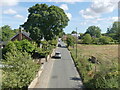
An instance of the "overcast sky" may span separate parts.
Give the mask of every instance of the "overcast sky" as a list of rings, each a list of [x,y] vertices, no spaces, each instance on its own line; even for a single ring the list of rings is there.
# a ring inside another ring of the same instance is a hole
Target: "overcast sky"
[[[0,14],[1,12],[0,17],[1,23],[0,21],[0,26],[6,25],[10,25],[12,29],[15,29],[20,27],[18,26],[22,24],[27,20],[28,12],[28,8],[36,4],[37,3],[42,4],[40,3],[45,3],[49,5],[54,5],[59,7],[63,9],[64,9],[65,13],[66,13],[70,20],[67,27],[63,30],[67,33],[71,33],[71,31],[75,30],[77,26],[78,30],[78,32],[82,32],[81,33],[85,32],[88,27],[92,25],[98,26],[101,28],[102,32],[106,32],[107,28],[111,26],[113,22],[118,20],[118,0],[83,0],[46,0],[46,2],[43,1],[45,0],[36,0],[37,1],[39,2],[34,2],[35,0],[17,0],[3,0],[5,1],[0,1]]]

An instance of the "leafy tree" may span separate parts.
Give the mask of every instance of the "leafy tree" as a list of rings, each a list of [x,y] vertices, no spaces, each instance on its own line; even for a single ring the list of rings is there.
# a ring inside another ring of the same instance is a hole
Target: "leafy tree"
[[[62,38],[63,35],[65,35],[65,32],[61,32],[60,34],[59,32],[59,38]]]
[[[120,28],[119,24],[120,24],[119,22],[114,22],[111,28],[108,28],[107,31],[108,34],[112,33],[116,33],[118,29],[119,28]]]
[[[6,57],[5,55],[5,59],[3,63],[4,65],[3,69],[2,86],[3,89],[11,89],[15,88],[17,89],[25,87],[29,85],[30,83],[34,78],[36,74],[36,70],[37,72],[39,67],[35,62],[33,62],[31,57],[27,52],[23,52],[19,51],[16,49],[15,49],[11,52],[7,52]]]
[[[51,40],[50,40],[47,42],[51,45],[56,46],[57,44],[57,40],[55,39]]]
[[[86,30],[85,34],[90,34],[92,38],[93,37],[97,37],[97,38],[101,37],[101,29],[97,26],[90,26],[89,28],[88,26],[87,32]]]
[[[71,34],[76,34],[77,32],[76,31],[72,31]]]
[[[85,36],[83,38],[83,43],[86,44],[90,44],[92,41],[91,35],[89,34],[85,34]]]
[[[67,42],[67,47],[72,46],[74,46],[75,42],[76,41],[74,37],[70,35],[67,35],[66,44]]]
[[[107,33],[107,35],[113,38],[114,39],[119,41],[120,43],[120,22],[114,22],[112,26],[112,28],[108,28]]]
[[[26,31],[30,33],[30,36],[33,40],[38,41],[42,39],[43,37],[47,40],[53,40],[51,39],[59,35],[59,33],[63,31],[63,27],[64,29],[68,24],[69,19],[68,18],[63,9],[62,9],[58,7],[53,5],[51,6],[49,6],[45,4],[36,4],[36,5],[29,8],[28,10],[30,14],[28,15],[28,19],[22,26]]]
[[[5,24],[2,28],[1,26],[0,35],[0,39],[3,41],[7,41],[11,39],[9,38],[12,38],[15,34],[13,30],[12,30],[10,26],[6,25]]]
[[[99,43],[102,44],[109,44],[112,40],[112,38],[105,36],[103,36],[99,38]]]

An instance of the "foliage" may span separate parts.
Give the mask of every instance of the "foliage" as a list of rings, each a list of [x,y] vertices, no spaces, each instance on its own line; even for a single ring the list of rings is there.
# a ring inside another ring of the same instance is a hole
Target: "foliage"
[[[99,38],[99,43],[102,44],[109,44],[112,40],[112,38],[105,36],[103,36]]]
[[[19,51],[17,49],[15,50],[11,51],[13,52],[7,52],[5,59],[3,63],[4,64],[3,71],[2,83],[2,87],[3,89],[8,88],[22,88],[29,85],[31,81],[32,81],[36,74],[36,72],[38,69],[39,68],[37,64],[32,61],[31,57],[27,52],[23,52]]]
[[[27,40],[24,40],[18,41],[17,40],[13,42],[11,41],[9,41],[5,48],[3,50],[3,54],[5,54],[5,53],[10,51],[13,52],[11,50],[14,48],[18,48],[16,49],[22,51],[25,52],[23,51],[30,53],[32,53],[35,49],[36,46],[31,43],[31,42]]]
[[[97,38],[101,37],[101,29],[97,26],[90,26],[89,28],[88,26],[87,32],[86,30],[85,34],[90,34],[92,38],[93,37],[97,37]]]
[[[63,32],[63,28],[65,28],[68,24],[69,19],[68,18],[64,11],[62,11],[64,10],[58,7],[53,5],[51,6],[49,6],[45,4],[36,4],[36,5],[29,8],[28,10],[30,14],[29,13],[27,21],[21,26],[28,32],[29,30],[30,36],[33,40],[38,41],[42,39],[43,37],[47,40],[51,40],[55,37],[59,35],[59,33]]]
[[[71,34],[76,34],[77,32],[76,31],[72,31]]]
[[[69,48],[71,52],[71,54],[74,60],[76,66],[79,72],[82,79],[83,83],[86,88],[90,88],[94,90],[98,89],[99,90],[103,90],[107,88],[113,89],[112,88],[118,89],[120,80],[119,81],[118,60],[115,59],[118,59],[113,56],[114,55],[112,52],[112,57],[111,55],[107,56],[109,55],[104,56],[106,54],[104,53],[103,52],[109,53],[109,51],[110,51],[114,52],[113,51],[109,49],[109,48],[114,49],[110,44],[110,46],[111,47],[107,48],[103,47],[103,45],[95,45],[96,47],[95,49],[94,45],[89,45],[91,46],[85,45],[81,45],[85,47],[77,47],[79,48],[78,51],[78,58],[74,58],[76,57],[76,53],[74,48]],[[98,58],[97,56],[97,59],[102,63],[98,64],[93,64],[88,61],[89,56],[94,55],[94,53],[100,57]],[[116,44],[116,49],[114,50],[116,53],[117,46]],[[102,53],[100,50],[100,48],[102,48]],[[109,46],[104,45],[105,46],[107,47]],[[108,57],[110,56],[113,58]],[[88,50],[89,48],[90,50],[90,51]],[[103,57],[104,61],[102,59]],[[103,55],[101,54],[103,53]],[[105,63],[106,61],[106,65]],[[109,66],[108,64],[109,62]],[[95,68],[96,66],[96,70]],[[117,58],[117,55],[116,56]]]
[[[35,45],[33,45],[30,41],[26,40],[21,40],[23,41],[14,41],[15,44],[18,49],[18,50],[25,51],[29,53],[33,52],[34,48],[35,50]]]
[[[60,32],[59,34],[59,38],[62,38],[63,35],[65,35],[65,32]]]
[[[46,56],[51,53],[52,53],[53,48],[55,48],[57,43],[57,40],[55,39],[47,41],[40,41],[41,45],[42,43],[42,48],[37,47],[35,50],[35,52],[39,54],[39,56]]]
[[[83,33],[80,33],[80,39],[82,39],[84,35]]]
[[[102,65],[101,66],[105,68],[103,69],[102,67],[100,71],[96,73],[92,80],[90,82],[94,83],[94,88],[118,88],[119,86],[118,81],[119,83],[118,75],[119,77],[118,72],[118,68],[117,70],[116,66],[114,66],[108,69],[104,69],[106,68]]]
[[[6,25],[5,25],[1,27],[0,32],[0,40],[5,41],[11,40],[9,39],[12,38],[15,34],[13,30],[12,30],[10,26]]]
[[[108,28],[107,31],[108,34],[112,33],[116,33],[118,29],[119,25],[119,22],[114,22],[111,28]]]
[[[107,36],[108,36],[116,40],[120,41],[120,22],[114,22],[112,26],[112,27],[107,29]]]
[[[67,41],[66,39],[67,47],[72,46],[74,45],[76,40],[75,39],[73,36],[69,35],[67,35]]]
[[[83,43],[86,44],[90,44],[92,41],[91,35],[90,34],[86,34],[83,38]]]
[[[4,49],[3,47],[3,53],[5,54],[7,52],[13,52],[11,51],[16,49],[16,45],[11,41],[10,40]]]
[[[51,40],[50,40],[47,42],[51,45],[56,46],[57,44],[57,40],[53,39]]]
[[[92,38],[92,43],[95,44],[99,44],[99,38]]]

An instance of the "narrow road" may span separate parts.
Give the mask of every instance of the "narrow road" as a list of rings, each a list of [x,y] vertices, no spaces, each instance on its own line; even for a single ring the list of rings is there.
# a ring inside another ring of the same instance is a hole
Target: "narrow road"
[[[61,59],[55,59],[54,62],[51,72],[47,86],[47,88],[82,88],[83,86],[81,79],[78,73],[71,57],[70,53],[66,47],[65,49],[65,45],[62,41],[58,42],[63,46],[58,48],[55,50],[61,52],[61,57],[62,55]]]

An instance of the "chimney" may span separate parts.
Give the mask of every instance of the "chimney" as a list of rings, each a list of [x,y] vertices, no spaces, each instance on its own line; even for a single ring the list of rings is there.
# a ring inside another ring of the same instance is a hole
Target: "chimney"
[[[19,31],[18,38],[19,41],[22,40],[22,31],[21,27],[19,27]]]

